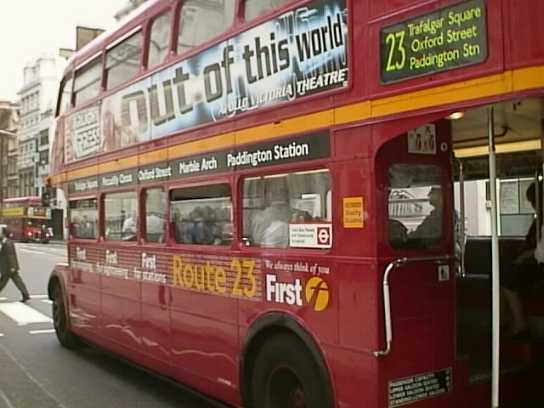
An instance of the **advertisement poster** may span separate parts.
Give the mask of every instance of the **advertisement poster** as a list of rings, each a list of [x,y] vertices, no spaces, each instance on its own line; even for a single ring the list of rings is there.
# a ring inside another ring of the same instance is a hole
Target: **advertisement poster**
[[[295,100],[329,90],[348,87],[347,37],[348,33],[346,0],[327,1],[318,0],[304,7],[293,10],[205,50],[195,56],[173,65],[114,94],[103,100],[100,111],[100,129],[96,133],[88,120],[92,114],[75,121],[86,127],[81,128],[72,126],[70,152],[66,154],[68,163],[99,151],[109,151],[164,136],[200,125],[234,117],[242,113]],[[98,149],[95,143],[99,138],[101,143]]]

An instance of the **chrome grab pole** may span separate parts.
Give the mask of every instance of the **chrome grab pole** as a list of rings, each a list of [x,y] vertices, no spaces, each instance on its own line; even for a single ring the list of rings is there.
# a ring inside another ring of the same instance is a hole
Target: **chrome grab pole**
[[[488,123],[489,157],[490,192],[492,205],[491,210],[492,256],[492,360],[492,394],[491,396],[492,408],[499,408],[500,354],[500,277],[498,229],[498,212],[497,193],[496,158],[496,154],[494,128],[494,108],[491,106],[488,110]]]
[[[464,171],[463,162],[459,159],[459,163],[460,203],[460,212],[459,216],[458,225],[454,225],[454,229],[460,228],[460,243],[461,247],[459,256],[460,256],[459,262],[460,262],[459,274],[461,278],[466,278],[465,261],[465,243],[466,239],[465,230],[465,186]],[[454,240],[457,241],[457,233]]]
[[[438,264],[445,262],[452,258],[449,256],[438,256],[434,257],[420,257],[408,258],[406,257],[397,259],[391,262],[386,266],[384,274],[383,283],[384,311],[385,333],[385,349],[373,352],[374,357],[384,357],[390,354],[392,349],[393,333],[392,326],[391,303],[389,277],[393,270],[409,263],[422,262],[435,262]]]

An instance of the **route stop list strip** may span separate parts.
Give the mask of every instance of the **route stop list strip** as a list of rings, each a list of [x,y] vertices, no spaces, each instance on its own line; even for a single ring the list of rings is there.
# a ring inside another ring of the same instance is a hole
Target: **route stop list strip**
[[[380,34],[381,66],[381,78],[383,83],[387,83],[444,71],[484,62],[487,58],[488,53],[487,38],[486,9],[484,0],[472,0],[397,24],[382,29]]]

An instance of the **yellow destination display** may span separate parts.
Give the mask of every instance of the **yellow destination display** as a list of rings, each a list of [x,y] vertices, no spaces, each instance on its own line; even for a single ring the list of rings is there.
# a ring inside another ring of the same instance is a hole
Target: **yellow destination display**
[[[484,0],[472,0],[391,26],[382,29],[380,34],[381,66],[381,78],[383,83],[387,83],[485,62],[488,54],[487,38],[486,9]]]

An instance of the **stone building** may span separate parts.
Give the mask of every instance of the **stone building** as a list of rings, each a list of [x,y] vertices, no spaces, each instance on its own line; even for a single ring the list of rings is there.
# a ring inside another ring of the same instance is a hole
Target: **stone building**
[[[14,103],[7,101],[0,101],[0,201],[6,198],[18,196],[17,158],[17,139],[16,135],[18,120],[18,106]]]

